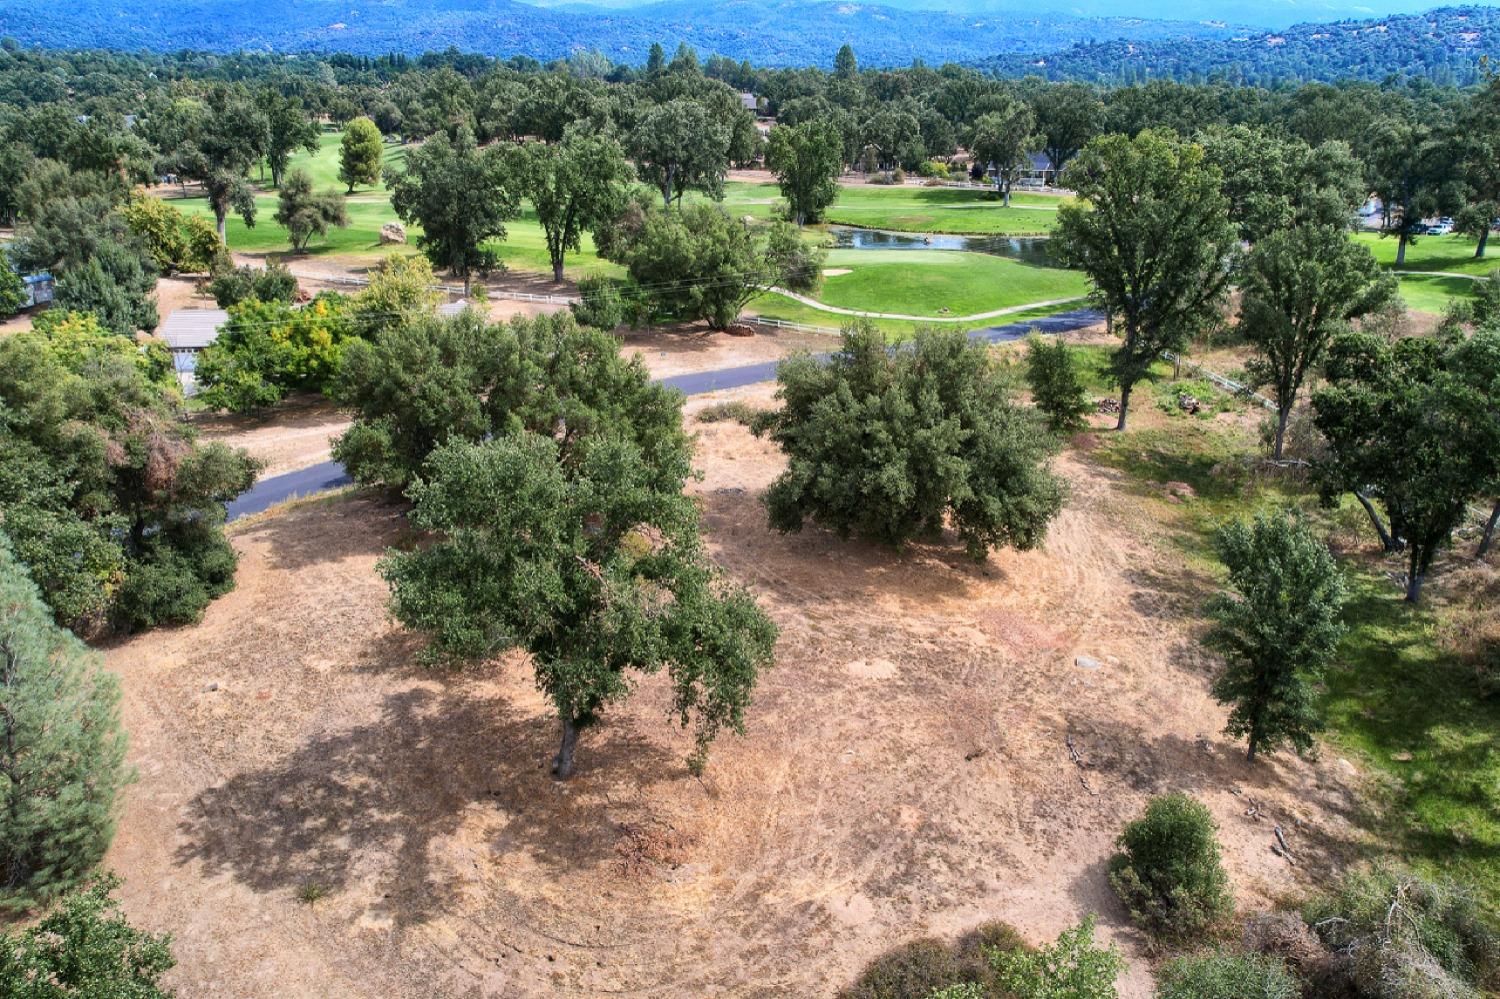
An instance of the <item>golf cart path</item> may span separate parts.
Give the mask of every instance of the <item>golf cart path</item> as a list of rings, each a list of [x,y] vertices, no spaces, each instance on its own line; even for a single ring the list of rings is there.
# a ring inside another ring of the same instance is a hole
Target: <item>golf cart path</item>
[[[829,305],[802,294],[776,286],[770,286],[766,290],[771,293],[782,295],[819,311],[854,317],[921,322],[956,322],[979,321],[1007,316],[1034,309],[1056,306],[1084,300],[1085,296],[1075,296],[1029,303],[963,316],[928,316],[864,311]]]
[[[282,502],[351,485],[353,481],[339,462],[329,461],[287,473],[262,479],[227,505],[227,519],[231,521],[262,512]],[[658,383],[692,396],[767,382],[775,379],[779,360],[702,372],[688,373],[657,379]],[[1103,314],[1093,309],[1079,309],[1015,323],[972,330],[967,334],[971,340],[995,344],[1021,339],[1033,331],[1054,335],[1085,329],[1103,321]],[[813,355],[826,360],[831,354]],[[1020,308],[1035,308],[1035,304]]]

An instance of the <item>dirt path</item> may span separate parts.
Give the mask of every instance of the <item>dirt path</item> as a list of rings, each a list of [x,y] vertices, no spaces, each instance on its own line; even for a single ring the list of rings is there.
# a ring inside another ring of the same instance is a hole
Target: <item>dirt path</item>
[[[1299,875],[1269,851],[1270,820],[1245,817],[1249,799],[1291,829],[1308,863],[1349,836],[1347,774],[1336,759],[1317,767],[1282,758],[1251,770],[1217,734],[1224,716],[1205,694],[1207,664],[1182,624],[1207,586],[1164,552],[1171,508],[1082,457],[1062,460],[1075,494],[1042,551],[968,563],[950,542],[898,555],[811,529],[789,538],[767,532],[758,496],[780,467],[774,452],[735,423],[694,423],[709,545],[732,575],[750,585],[782,628],[777,667],[763,679],[745,738],[724,738],[702,783],[683,768],[691,739],[663,723],[671,691],[656,677],[580,744],[580,776],[560,786],[545,773],[556,726],[519,661],[457,675],[415,667],[412,641],[390,625],[375,561],[405,534],[399,510],[363,496],[308,505],[235,531],[240,584],[193,627],[139,637],[108,652],[126,684],[125,717],[142,780],[130,790],[110,863],[127,879],[122,899],[133,921],[175,934],[182,996],[830,996],[880,952],[922,933],[953,933],[1001,917],[1041,941],[1092,909],[1134,958],[1127,999],[1148,995],[1145,965],[1101,874],[1114,836],[1151,793],[1182,787],[1203,796],[1223,824],[1226,858],[1247,904],[1296,887]],[[1063,746],[1070,732],[1090,767],[1080,773]],[[769,387],[735,393],[764,405]]]

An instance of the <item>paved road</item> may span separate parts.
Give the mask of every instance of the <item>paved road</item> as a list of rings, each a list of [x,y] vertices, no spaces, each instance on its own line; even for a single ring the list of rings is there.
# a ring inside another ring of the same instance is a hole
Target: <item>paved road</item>
[[[292,472],[261,480],[226,506],[229,520],[261,512],[274,505],[296,497],[310,495],[347,485],[353,482],[339,463],[330,461]],[[662,384],[677,389],[690,396],[746,386],[774,380],[778,362],[773,361],[711,371],[685,374],[659,379]],[[990,343],[1002,343],[1021,339],[1033,329],[1050,335],[1071,332],[1094,325],[1102,320],[1102,314],[1092,309],[1080,309],[1021,322],[972,330],[969,334],[971,338]],[[825,359],[828,354],[814,355]]]

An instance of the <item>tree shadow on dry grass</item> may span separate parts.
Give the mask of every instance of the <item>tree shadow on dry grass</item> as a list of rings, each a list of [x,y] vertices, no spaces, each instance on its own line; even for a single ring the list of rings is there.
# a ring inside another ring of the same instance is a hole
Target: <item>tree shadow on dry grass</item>
[[[277,570],[296,572],[313,566],[361,557],[379,557],[390,547],[403,545],[416,535],[404,519],[410,505],[393,491],[371,487],[326,497],[310,497],[297,501],[297,507],[274,513],[236,531],[236,536],[249,541],[266,543],[269,548],[269,563]]]
[[[580,746],[581,775],[565,787],[554,782],[547,769],[557,732],[550,720],[522,713],[501,696],[481,693],[460,682],[441,686],[429,684],[393,693],[383,700],[378,718],[337,732],[314,734],[298,750],[266,767],[238,774],[194,797],[180,828],[185,838],[176,860],[201,863],[206,877],[227,874],[257,892],[304,890],[309,884],[331,894],[360,882],[382,899],[399,925],[421,922],[452,902],[459,885],[442,883],[453,872],[434,865],[434,844],[457,831],[479,805],[492,810],[503,830],[486,846],[496,852],[519,850],[559,874],[612,859],[630,811],[589,786],[593,780],[639,787],[636,801],[650,802],[652,785],[681,777],[682,765],[659,748],[633,736],[628,726],[604,726],[588,732]]]

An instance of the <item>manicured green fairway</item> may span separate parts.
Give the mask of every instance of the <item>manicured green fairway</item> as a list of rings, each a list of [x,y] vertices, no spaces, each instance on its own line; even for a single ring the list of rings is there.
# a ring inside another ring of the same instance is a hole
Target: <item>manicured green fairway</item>
[[[335,188],[341,192],[347,191],[347,186],[338,178],[340,146],[343,132],[325,132],[321,134],[319,151],[313,155],[300,150],[291,157],[288,169],[301,169],[307,171],[312,179],[315,189]],[[404,161],[407,147],[400,144],[386,143],[383,156],[383,167],[400,166]],[[386,191],[383,178],[374,187],[360,186],[355,189],[355,197],[374,193],[384,200]],[[266,183],[269,187],[269,171],[266,171]]]
[[[1500,236],[1492,237],[1487,257],[1475,259],[1474,254],[1476,241],[1469,237],[1458,235],[1422,236],[1408,246],[1402,270],[1421,271],[1441,271],[1483,276],[1500,267]],[[1382,237],[1376,233],[1360,232],[1353,238],[1369,248],[1378,261],[1389,267],[1394,265],[1397,243],[1395,237]]]
[[[838,199],[826,214],[827,222],[900,231],[1016,235],[1049,233],[1056,223],[1056,208],[1064,199],[1043,195],[1019,194],[1013,197],[1013,207],[1007,209],[990,194],[977,189],[861,186],[841,187]]]
[[[862,310],[924,316],[962,316],[1028,303],[1085,295],[1088,283],[1080,272],[1033,266],[986,254],[945,251],[881,250],[835,250],[828,255],[827,269],[850,271],[826,277],[820,300],[832,305]]]
[[[780,295],[767,293],[758,297],[747,306],[746,313],[766,318],[834,329],[839,329],[856,320],[852,317],[825,312]],[[1080,303],[1075,302],[1021,311],[988,321],[972,321],[956,324],[965,330],[1027,321],[1080,307]],[[937,319],[920,322],[898,320],[876,319],[871,321],[878,328],[897,338],[907,338],[920,326],[952,326],[954,322]]]
[[[840,187],[837,201],[826,214],[827,223],[914,232],[1019,235],[1048,233],[1056,224],[1056,207],[1067,199],[1046,195],[1021,193],[1013,197],[1013,208],[1006,209],[987,192],[971,189],[868,185]],[[748,215],[758,219],[773,219],[776,205],[781,199],[780,191],[774,183],[726,182],[722,205],[735,216]],[[688,195],[688,202],[702,200],[701,195]]]
[[[1457,298],[1469,297],[1474,294],[1475,280],[1463,277],[1403,274],[1398,278],[1401,298],[1411,310],[1436,314],[1444,311],[1450,302]]]
[[[391,253],[417,253],[414,241],[421,227],[407,226],[408,244],[382,246],[379,241],[379,226],[398,219],[386,200],[374,201],[351,199],[345,203],[350,225],[345,229],[332,229],[323,237],[314,239],[301,259],[332,255],[360,258],[373,262]],[[258,196],[256,225],[251,229],[233,214],[226,223],[229,247],[238,252],[284,254],[290,252],[286,230],[273,221],[277,200],[275,195]],[[544,235],[529,208],[508,226],[508,238],[496,247],[506,266],[522,272],[551,273]],[[566,275],[573,279],[594,274],[622,274],[622,269],[597,257],[590,237],[584,234],[581,251],[568,255]],[[173,201],[182,210],[212,218],[205,198]]]

